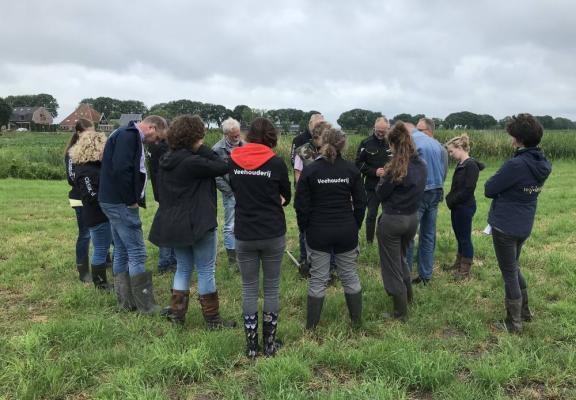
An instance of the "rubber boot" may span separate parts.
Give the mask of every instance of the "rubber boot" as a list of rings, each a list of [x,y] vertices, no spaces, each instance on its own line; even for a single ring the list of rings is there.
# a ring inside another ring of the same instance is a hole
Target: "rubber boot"
[[[376,224],[374,223],[370,223],[366,222],[366,241],[369,245],[373,243],[374,239],[375,232],[375,228]]]
[[[131,287],[133,298],[138,311],[139,312],[146,315],[152,315],[160,313],[160,308],[157,304],[154,297],[152,277],[152,273],[147,271],[130,277]]]
[[[317,298],[309,295],[307,299],[307,312],[306,329],[312,330],[316,328],[316,327],[319,322],[323,306],[324,297]]]
[[[351,321],[353,326],[357,327],[361,325],[362,317],[362,291],[352,294],[345,293],[345,297]]]
[[[270,312],[263,312],[263,341],[264,355],[270,357],[275,356],[282,343],[276,339],[277,328],[278,318],[278,314]]]
[[[521,289],[522,297],[522,307],[521,316],[523,321],[528,322],[532,321],[533,317],[533,314],[530,309],[528,303],[528,296],[527,289],[523,289],[522,291]]]
[[[103,291],[110,292],[112,288],[108,284],[107,279],[106,268],[106,264],[101,264],[99,265],[92,265],[92,280],[96,288]]]
[[[259,349],[258,342],[258,314],[253,314],[251,315],[243,315],[245,336],[246,338],[246,354],[248,358],[254,359],[257,355]]]
[[[123,311],[136,311],[136,306],[132,292],[130,278],[127,271],[114,275],[114,288],[117,298],[118,308]]]
[[[79,280],[82,282],[92,282],[93,280],[91,276],[89,264],[88,260],[84,260],[81,264],[76,264],[77,269],[79,276]]]
[[[507,312],[507,316],[504,322],[505,322],[506,330],[510,333],[521,333],[522,329],[522,298],[512,300],[505,298],[505,307]]]
[[[160,314],[164,316],[171,322],[178,325],[183,325],[185,321],[185,316],[188,310],[190,291],[186,290],[182,291],[173,289],[171,298],[170,302],[170,306],[166,307],[162,310]]]
[[[222,319],[219,314],[219,302],[218,291],[212,293],[201,295],[198,297],[206,324],[209,330],[221,328],[232,328],[236,326],[236,321],[227,321]]]
[[[450,271],[452,270],[456,270],[460,268],[461,258],[462,260],[462,255],[459,253],[458,252],[452,265],[446,265],[444,266],[444,270]]]
[[[404,293],[399,295],[392,295],[393,303],[393,309],[394,307],[393,313],[384,313],[384,319],[395,319],[404,322],[407,320],[407,297]]]
[[[464,280],[469,278],[471,269],[473,263],[473,259],[471,258],[461,257],[459,269],[454,273],[454,279],[457,280]]]
[[[228,262],[229,267],[233,268],[237,268],[237,264],[236,253],[235,249],[226,249],[227,256]]]

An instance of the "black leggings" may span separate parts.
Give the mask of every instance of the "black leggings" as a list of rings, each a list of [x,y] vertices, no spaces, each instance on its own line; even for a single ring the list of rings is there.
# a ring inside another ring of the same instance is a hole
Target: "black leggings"
[[[508,235],[493,228],[492,233],[494,247],[500,270],[504,281],[506,298],[513,300],[518,299],[522,297],[521,291],[527,288],[526,282],[521,272],[518,261],[520,256],[522,247],[528,237],[520,238]]]

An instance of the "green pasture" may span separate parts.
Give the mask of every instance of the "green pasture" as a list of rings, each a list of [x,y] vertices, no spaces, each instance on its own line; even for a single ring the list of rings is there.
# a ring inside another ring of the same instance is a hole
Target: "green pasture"
[[[320,325],[315,334],[304,331],[307,282],[301,280],[287,257],[283,263],[279,336],[285,344],[276,358],[259,358],[253,362],[244,357],[244,337],[241,329],[206,332],[197,302],[192,301],[185,326],[178,329],[162,319],[116,312],[114,295],[98,293],[92,286],[78,282],[74,265],[75,215],[68,206],[66,181],[9,179],[0,180],[0,203],[2,219],[0,241],[0,399],[424,399],[485,400],[502,399],[576,399],[576,288],[575,221],[576,174],[574,161],[554,161],[554,170],[541,195],[535,228],[522,253],[521,264],[527,279],[535,318],[518,337],[497,331],[492,323],[504,315],[502,282],[489,236],[482,235],[489,203],[482,197],[482,185],[502,161],[489,161],[477,187],[478,209],[474,222],[476,258],[471,281],[456,283],[441,267],[452,260],[456,243],[450,228],[448,210],[442,205],[439,214],[436,262],[432,285],[417,288],[407,323],[384,322],[380,315],[391,308],[391,301],[383,292],[376,247],[367,247],[362,236],[359,269],[364,291],[364,324],[359,330],[351,330],[341,286],[330,287]],[[65,134],[38,134],[15,137],[11,134],[0,137],[0,166],[15,155],[40,163],[49,161],[62,170],[61,155]],[[223,246],[219,247],[217,278],[223,316],[240,322],[241,306],[240,274],[227,268]],[[289,249],[297,254],[298,236],[292,204],[286,210]],[[156,297],[163,306],[168,303],[171,277],[154,275]],[[141,211],[146,235],[157,205],[150,201],[150,208]],[[149,245],[148,269],[156,269],[157,249]],[[18,154],[6,141],[17,141],[27,148],[25,154]],[[279,148],[284,155],[288,148],[284,140]],[[568,139],[565,150],[575,151]]]

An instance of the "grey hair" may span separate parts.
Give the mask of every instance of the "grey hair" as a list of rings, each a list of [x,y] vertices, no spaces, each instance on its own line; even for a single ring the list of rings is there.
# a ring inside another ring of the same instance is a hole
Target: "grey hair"
[[[420,121],[424,122],[426,125],[427,129],[431,131],[432,133],[435,129],[435,125],[434,121],[430,118],[421,118]]]
[[[383,121],[386,122],[387,125],[390,126],[390,124],[388,120],[385,116],[381,116],[381,117],[376,118],[374,125],[375,125],[379,122]]]
[[[230,132],[235,129],[240,129],[240,123],[235,119],[231,117],[228,118],[222,122],[221,127],[223,131],[224,135]]]

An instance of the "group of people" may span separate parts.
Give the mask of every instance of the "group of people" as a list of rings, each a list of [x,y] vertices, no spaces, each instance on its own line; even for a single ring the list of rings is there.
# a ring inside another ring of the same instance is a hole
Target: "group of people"
[[[97,289],[112,291],[106,275],[109,250],[113,243],[113,288],[120,309],[148,314],[160,314],[176,324],[183,324],[189,303],[191,274],[195,268],[198,276],[198,297],[207,328],[235,327],[237,322],[221,319],[215,274],[217,247],[217,189],[221,192],[224,209],[224,244],[229,264],[239,269],[242,281],[242,316],[248,357],[275,355],[281,343],[276,338],[279,310],[280,269],[286,247],[286,220],[284,210],[293,197],[287,164],[274,151],[279,133],[271,120],[256,117],[242,139],[239,122],[231,118],[223,122],[223,138],[211,148],[204,144],[205,124],[199,116],[182,115],[169,124],[160,116],[150,116],[114,131],[109,137],[95,131],[88,120],[79,120],[65,155],[70,186],[70,202],[76,211],[79,233],[76,249],[79,278],[84,281],[92,280]],[[301,271],[308,279],[306,329],[314,329],[320,321],[326,289],[332,274],[336,273],[342,285],[351,322],[356,327],[362,320],[362,286],[357,269],[360,230],[366,214],[366,243],[371,246],[376,235],[384,288],[393,301],[393,311],[383,317],[405,321],[413,295],[412,284],[428,284],[432,277],[438,206],[444,196],[443,188],[448,168],[448,154],[457,161],[450,191],[446,197],[458,246],[453,266],[455,279],[469,279],[473,262],[472,219],[476,211],[475,188],[483,164],[470,157],[470,141],[466,134],[453,138],[443,146],[433,137],[434,121],[424,118],[415,125],[398,121],[391,127],[384,116],[375,121],[373,135],[361,142],[354,161],[343,159],[346,135],[326,121],[321,114],[313,114],[307,130],[294,139],[291,153],[295,188],[294,203],[299,231]],[[504,279],[506,317],[503,324],[509,332],[521,332],[523,321],[531,320],[526,284],[519,267],[519,253],[532,228],[538,195],[552,168],[538,147],[543,134],[542,127],[530,114],[518,114],[506,128],[517,151],[485,184],[485,195],[493,200],[489,216],[496,255]],[[146,250],[139,211],[144,206],[147,183],[151,181],[158,206],[148,239],[160,249],[159,272],[175,269],[170,305],[162,309],[155,301],[151,272],[145,270]],[[94,245],[91,267],[88,262],[87,231]],[[262,270],[263,312],[259,319],[260,270]],[[410,279],[414,252],[419,276]],[[419,228],[418,248],[414,251],[414,239]],[[146,167],[146,152],[149,156],[150,177]],[[259,323],[263,338],[259,341]]]

